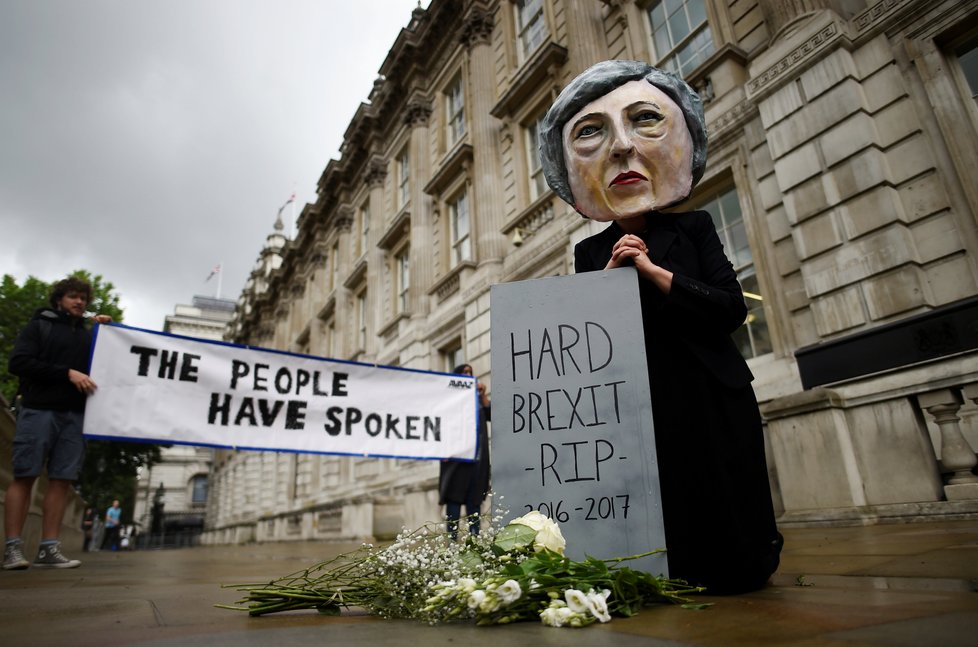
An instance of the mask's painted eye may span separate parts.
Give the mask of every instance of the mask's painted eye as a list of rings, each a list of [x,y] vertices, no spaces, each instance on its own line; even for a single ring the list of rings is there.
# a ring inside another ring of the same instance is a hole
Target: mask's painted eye
[[[588,137],[593,135],[600,131],[600,126],[590,124],[582,127],[577,131],[576,138]]]
[[[663,115],[657,112],[650,110],[644,110],[634,115],[633,120],[638,123],[654,123],[663,120]]]

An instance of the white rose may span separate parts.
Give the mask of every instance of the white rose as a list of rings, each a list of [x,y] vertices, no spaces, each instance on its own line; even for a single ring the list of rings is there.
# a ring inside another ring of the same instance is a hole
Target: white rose
[[[539,511],[532,511],[510,522],[512,524],[519,524],[527,526],[537,531],[539,531],[549,519]]]
[[[534,541],[534,552],[540,552],[544,549],[548,549],[563,556],[566,545],[566,541],[563,537],[556,522],[552,520],[538,511],[532,511],[514,520],[510,523],[525,525],[538,532]]]
[[[463,578],[458,579],[458,587],[462,592],[466,593],[470,593],[474,591],[478,583],[474,579],[468,578]]]
[[[495,592],[499,597],[501,601],[505,606],[519,599],[522,594],[522,591],[519,583],[511,579],[505,582],[497,588]]]
[[[538,531],[534,546],[536,552],[541,552],[544,548],[560,555],[564,554],[566,542],[561,533],[557,524],[547,519],[551,523]]]

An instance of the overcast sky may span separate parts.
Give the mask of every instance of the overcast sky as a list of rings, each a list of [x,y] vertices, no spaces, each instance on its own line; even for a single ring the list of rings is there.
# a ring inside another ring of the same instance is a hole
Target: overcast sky
[[[366,100],[378,71],[400,29],[409,23],[415,0],[0,0],[0,274],[12,274],[21,283],[29,274],[51,282],[76,269],[89,269],[115,284],[129,325],[158,331],[177,303],[190,303],[194,295],[216,296],[218,279],[204,280],[221,263],[220,297],[237,298],[274,223],[276,213],[295,190],[298,209],[315,199],[316,183],[330,158],[338,158],[342,135],[360,103]]]

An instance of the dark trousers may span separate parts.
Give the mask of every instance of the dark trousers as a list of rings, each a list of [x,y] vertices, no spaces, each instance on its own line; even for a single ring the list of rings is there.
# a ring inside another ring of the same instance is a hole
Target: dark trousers
[[[471,535],[479,535],[481,524],[479,515],[482,502],[476,478],[471,478],[468,485],[465,504],[466,512],[469,522],[469,531]],[[450,535],[453,539],[457,539],[458,524],[461,514],[462,503],[448,501],[446,504],[447,528]]]
[[[101,547],[104,551],[107,546],[109,550],[117,550],[119,543],[120,526],[105,527],[105,535]]]

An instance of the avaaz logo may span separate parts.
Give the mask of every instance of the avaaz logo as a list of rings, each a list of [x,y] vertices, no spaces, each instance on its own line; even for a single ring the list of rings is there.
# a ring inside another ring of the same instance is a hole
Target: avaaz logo
[[[463,389],[470,389],[474,386],[474,381],[466,380],[459,380],[451,379],[448,384],[448,388]]]

